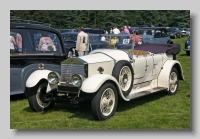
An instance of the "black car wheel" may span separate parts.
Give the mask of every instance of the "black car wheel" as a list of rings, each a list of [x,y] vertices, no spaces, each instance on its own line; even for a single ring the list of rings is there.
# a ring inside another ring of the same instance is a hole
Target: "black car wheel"
[[[186,51],[186,55],[190,56],[190,51]]]
[[[48,84],[47,81],[42,81],[37,84],[37,85],[33,87],[28,89],[28,102],[30,107],[33,111],[40,112],[44,111],[53,107],[55,103],[50,101],[50,96],[48,95],[51,95],[46,93],[47,85]]]
[[[73,55],[73,53],[70,49],[68,52],[68,58],[71,58]]]
[[[178,37],[175,35],[174,38],[175,39]]]

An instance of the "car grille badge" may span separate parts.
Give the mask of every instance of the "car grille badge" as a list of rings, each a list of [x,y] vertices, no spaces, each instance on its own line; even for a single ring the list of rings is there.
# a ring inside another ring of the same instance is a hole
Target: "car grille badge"
[[[68,85],[69,84],[69,80],[66,80],[66,84]]]

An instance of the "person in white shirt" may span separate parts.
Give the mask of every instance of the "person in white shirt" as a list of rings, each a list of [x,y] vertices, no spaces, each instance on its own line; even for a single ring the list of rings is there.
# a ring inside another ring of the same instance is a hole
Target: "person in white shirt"
[[[101,41],[106,41],[106,40],[105,36],[102,36],[101,39]]]
[[[115,34],[119,34],[120,32],[120,30],[116,27],[114,27],[113,32]]]

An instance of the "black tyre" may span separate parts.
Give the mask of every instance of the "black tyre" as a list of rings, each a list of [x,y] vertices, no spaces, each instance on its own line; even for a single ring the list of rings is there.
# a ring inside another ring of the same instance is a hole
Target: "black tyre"
[[[69,50],[68,53],[68,58],[72,58],[73,57],[73,53],[72,50]]]
[[[117,62],[112,72],[112,74],[117,80],[118,81],[121,88],[124,96],[130,95],[128,94],[131,92],[133,85],[134,76],[133,75],[134,72],[133,71],[132,65],[127,61],[123,61],[125,60]]]
[[[175,39],[178,37],[175,35],[174,38]]]
[[[113,116],[116,110],[118,101],[118,93],[116,87],[111,83],[106,83],[101,86],[101,87],[96,93],[92,100],[91,101],[91,109],[95,120],[103,121],[104,120],[108,119]]]
[[[28,89],[28,102],[30,107],[33,111],[40,112],[44,111],[53,107],[55,103],[47,100],[50,99],[50,94],[48,94],[46,93],[47,85],[47,81],[42,81],[37,84],[37,85],[33,87]]]
[[[171,70],[169,77],[169,90],[167,92],[168,95],[172,95],[176,94],[177,90],[178,90],[179,78],[177,70],[174,66]]]
[[[190,56],[190,51],[186,51],[186,55]]]

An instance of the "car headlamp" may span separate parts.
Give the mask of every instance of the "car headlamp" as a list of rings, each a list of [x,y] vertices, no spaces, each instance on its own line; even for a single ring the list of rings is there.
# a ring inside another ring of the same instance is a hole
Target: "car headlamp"
[[[47,78],[49,83],[52,84],[57,84],[59,81],[60,77],[58,73],[56,72],[51,72],[49,73]]]
[[[80,87],[82,85],[83,77],[81,75],[75,74],[71,77],[72,84],[77,87]]]

